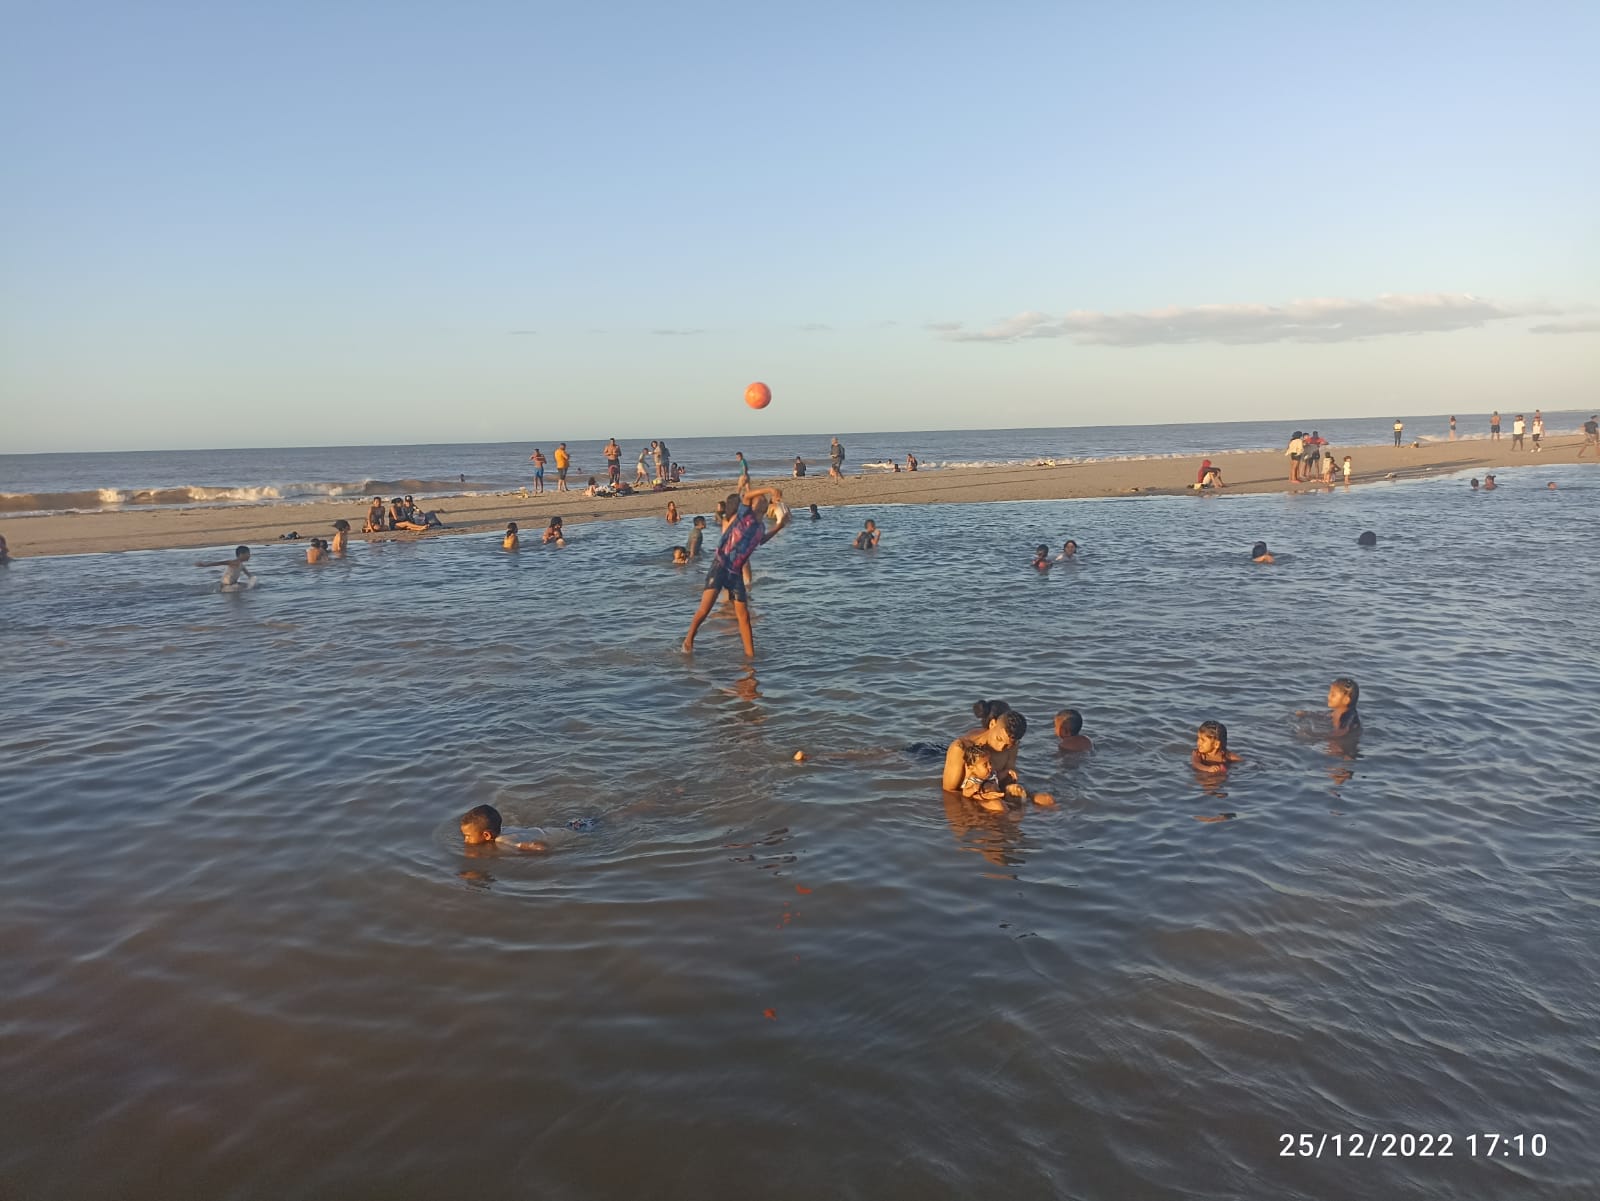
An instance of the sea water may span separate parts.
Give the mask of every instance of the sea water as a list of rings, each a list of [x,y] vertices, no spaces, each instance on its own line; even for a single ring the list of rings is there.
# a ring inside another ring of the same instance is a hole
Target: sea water
[[[653,518],[572,529],[568,547],[501,552],[497,535],[357,546],[346,560],[312,568],[288,545],[256,554],[257,588],[229,595],[183,551],[20,561],[0,573],[7,668],[0,760],[0,1196],[30,1201],[509,1196],[552,1198],[1496,1198],[1593,1196],[1600,980],[1595,637],[1595,475],[1569,465],[1474,495],[1458,478],[1307,494],[825,510],[757,552],[752,600],[758,657],[746,664],[731,617],[712,616],[691,658],[678,652],[704,573],[668,562],[684,531]],[[992,816],[939,794],[937,757],[905,749],[961,734],[979,697],[1004,697],[1029,718],[1018,767],[1059,804]],[[515,825],[569,831],[548,855],[464,852],[455,818],[485,802]],[[1374,1160],[1282,1157],[1299,1134],[1450,1136]],[[1329,680],[1357,678],[1366,732],[1350,754],[1319,735]],[[1199,779],[1186,762],[1198,723],[1222,719],[1243,761],[1222,780]],[[1059,754],[1049,717],[1067,705],[1083,710],[1093,755]],[[1083,551],[1042,578],[1027,567],[1033,545],[1073,538]],[[1544,1153],[1485,1156],[1486,1134],[1541,1136]],[[874,554],[849,547],[865,515],[885,530]],[[1257,538],[1280,556],[1270,567],[1248,561]]]

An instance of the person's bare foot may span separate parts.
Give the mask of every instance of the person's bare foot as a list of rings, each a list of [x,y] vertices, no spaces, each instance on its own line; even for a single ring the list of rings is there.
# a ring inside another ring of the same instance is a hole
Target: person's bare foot
[[[680,650],[685,654],[693,654],[693,645],[692,641],[686,639],[682,644]]]

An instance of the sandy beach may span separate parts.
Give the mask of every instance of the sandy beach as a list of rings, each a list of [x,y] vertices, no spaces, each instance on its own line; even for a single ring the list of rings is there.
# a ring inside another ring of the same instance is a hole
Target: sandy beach
[[[1227,488],[1220,496],[1288,491],[1311,485],[1290,485],[1286,454],[1280,450],[1141,460],[1113,459],[1063,466],[1013,466],[917,472],[850,474],[842,481],[829,480],[824,470],[799,480],[780,476],[756,481],[780,485],[790,505],[832,507],[883,504],[933,504],[1179,494],[1190,490],[1204,456],[1222,469]],[[331,522],[342,517],[360,530],[370,498],[334,502],[96,512],[14,517],[0,522],[13,556],[42,556],[176,548],[221,548],[272,543],[291,529],[305,538],[330,535]],[[559,494],[550,486],[542,496],[515,492],[430,499],[426,504],[442,511],[447,528],[436,533],[352,534],[352,540],[411,539],[502,530],[508,521],[519,522],[526,540],[536,539],[551,515],[560,514],[567,525],[660,514],[670,498],[686,516],[711,511],[732,486],[732,474],[681,485],[667,493],[646,492],[622,498],[586,498],[579,489]],[[1421,446],[1336,447],[1336,460],[1352,455],[1355,486],[1458,472],[1566,464],[1576,461],[1583,437],[1549,438],[1544,452],[1511,451],[1511,438],[1433,443]]]

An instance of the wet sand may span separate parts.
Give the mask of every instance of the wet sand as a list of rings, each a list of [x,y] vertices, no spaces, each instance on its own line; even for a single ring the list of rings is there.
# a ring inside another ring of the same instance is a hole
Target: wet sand
[[[830,480],[824,471],[800,480],[784,477],[755,481],[782,487],[785,500],[796,508],[884,504],[932,504],[1178,494],[1190,490],[1203,457],[1222,469],[1227,486],[1221,496],[1290,491],[1287,456],[1282,451],[1197,454],[1173,459],[1093,461],[1069,466],[1018,466],[893,473],[848,474],[843,481]],[[275,542],[285,531],[298,531],[302,538],[331,535],[331,522],[342,517],[360,530],[370,498],[311,503],[63,514],[7,518],[0,526],[14,556],[36,556],[193,547],[218,549]],[[505,493],[428,499],[426,505],[441,511],[448,528],[432,533],[352,534],[352,540],[411,539],[503,530],[508,521],[518,521],[525,542],[536,541],[551,515],[560,514],[567,525],[660,514],[670,498],[683,514],[709,513],[733,485],[733,476],[686,483],[666,493],[645,492],[622,498],[585,498],[581,492]],[[1511,439],[1431,443],[1419,448],[1380,446],[1334,448],[1337,462],[1350,453],[1354,463],[1353,486],[1451,473],[1572,463],[1583,443],[1582,435],[1547,439],[1544,452],[1511,451]]]

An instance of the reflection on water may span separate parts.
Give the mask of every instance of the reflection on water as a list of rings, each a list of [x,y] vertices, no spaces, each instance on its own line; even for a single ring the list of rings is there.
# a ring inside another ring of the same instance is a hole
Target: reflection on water
[[[1586,1195],[1600,1166],[1593,1148],[1596,841],[1593,638],[1595,486],[1570,467],[1553,494],[1514,479],[1487,498],[1449,481],[1306,496],[879,509],[880,553],[850,554],[854,517],[799,524],[756,556],[759,659],[746,665],[731,621],[712,618],[692,659],[677,652],[701,582],[661,564],[669,532],[656,520],[596,527],[556,554],[499,555],[492,537],[356,548],[347,562],[311,568],[290,548],[262,548],[257,589],[224,597],[184,552],[19,562],[0,578],[7,658],[0,843],[0,1196],[34,1199],[536,1195],[548,1197],[1553,1197]],[[1001,695],[1030,717],[1019,770],[1060,803],[992,814],[936,790],[940,744],[969,726],[972,700]],[[1363,1163],[1279,1159],[1279,1133],[1365,1130],[1455,1133],[1456,1157]],[[454,819],[481,802],[554,836],[550,853],[466,855]],[[1357,747],[1329,741],[1317,715],[1330,678],[1359,679],[1365,730]],[[1486,1163],[1459,1154],[1470,1131],[1543,1132],[1545,1157]],[[1221,718],[1244,761],[1219,779],[1189,769],[1196,726]],[[1066,704],[1083,709],[1093,753],[1058,754],[1048,719]],[[1033,544],[1078,540],[1082,561],[1040,579],[1027,566]],[[1269,569],[1247,563],[1255,539],[1289,552]],[[991,548],[981,588],[971,580],[971,547]]]

